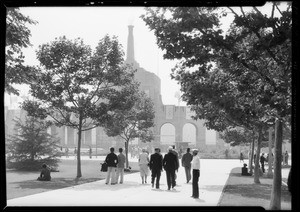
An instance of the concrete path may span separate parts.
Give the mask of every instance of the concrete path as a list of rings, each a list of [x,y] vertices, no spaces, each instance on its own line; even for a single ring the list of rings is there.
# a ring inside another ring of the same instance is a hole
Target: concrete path
[[[51,191],[13,199],[7,201],[7,206],[217,206],[219,200],[224,186],[232,168],[240,166],[239,160],[211,160],[201,159],[201,168],[199,184],[199,189],[200,199],[195,199],[191,198],[192,190],[192,186],[191,181],[188,185],[186,182],[184,169],[180,167],[177,177],[177,185],[176,190],[167,191],[166,174],[162,172],[160,189],[152,189],[150,181],[149,177],[146,184],[141,184],[141,179],[139,173],[135,173],[126,175],[124,184],[110,185],[106,185],[104,180],[84,184],[76,186]]]
[[[126,174],[124,184],[110,185],[106,185],[104,180],[97,181],[80,185],[27,196],[13,199],[7,201],[7,206],[217,206],[228,177],[232,168],[242,166],[239,160],[223,160],[201,159],[201,167],[199,183],[199,189],[200,199],[195,199],[191,198],[192,190],[192,183],[186,184],[184,168],[180,167],[177,177],[177,183],[176,190],[167,191],[166,174],[162,172],[160,189],[153,189],[150,184],[151,180],[149,176],[146,184],[141,184],[140,173]]]

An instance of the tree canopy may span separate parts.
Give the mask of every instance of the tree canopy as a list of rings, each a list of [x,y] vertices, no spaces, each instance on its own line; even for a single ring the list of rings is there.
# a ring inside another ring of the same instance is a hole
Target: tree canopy
[[[181,85],[182,97],[192,108],[196,113],[196,118],[206,119],[206,126],[222,131],[228,126],[242,126],[248,128],[255,127],[258,133],[258,143],[257,154],[259,154],[264,128],[276,122],[276,136],[275,148],[278,153],[275,159],[275,166],[276,173],[273,181],[276,192],[272,192],[271,209],[279,209],[280,199],[279,191],[281,183],[280,166],[282,135],[282,123],[291,121],[291,71],[292,67],[291,58],[292,13],[290,1],[281,7],[279,2],[269,2],[266,7],[270,9],[268,13],[263,13],[255,6],[250,10],[242,7],[238,8],[190,7],[146,8],[146,14],[141,17],[156,36],[158,46],[165,51],[164,58],[179,60],[171,76]],[[221,19],[231,13],[234,19],[228,30],[224,31],[221,26]],[[258,160],[256,160],[256,168],[254,181],[258,183]]]
[[[151,130],[152,127],[154,127],[154,122],[155,112],[153,107],[153,103],[150,97],[146,97],[145,93],[137,90],[137,91],[132,100],[134,102],[134,106],[128,110],[116,110],[110,114],[108,119],[104,126],[105,131],[108,136],[120,136],[125,142],[126,163],[126,167],[128,167],[128,146],[130,141],[135,138],[139,138],[143,142],[151,142],[153,139],[153,133]]]
[[[31,45],[30,41],[29,39],[31,35],[30,31],[26,25],[29,24],[36,24],[37,22],[21,14],[18,8],[7,8],[6,27],[6,38],[5,61],[5,90],[9,93],[18,95],[19,91],[14,87],[14,84],[22,84],[27,83],[30,78],[32,71],[30,67],[24,65],[24,56],[22,52],[22,49],[27,47]]]
[[[133,79],[135,70],[130,66],[124,63],[123,58],[124,54],[116,37],[110,37],[107,35],[100,40],[94,52],[89,46],[84,44],[82,39],[69,40],[65,36],[57,38],[51,42],[40,46],[36,54],[40,64],[36,69],[36,75],[32,78],[30,86],[30,93],[34,99],[25,101],[22,106],[31,116],[38,116],[41,118],[49,118],[55,122],[57,126],[68,126],[78,130],[78,168],[77,177],[81,177],[80,158],[81,132],[100,126],[108,120],[110,113],[114,113],[115,110],[129,110],[134,104],[132,99],[138,85]]]

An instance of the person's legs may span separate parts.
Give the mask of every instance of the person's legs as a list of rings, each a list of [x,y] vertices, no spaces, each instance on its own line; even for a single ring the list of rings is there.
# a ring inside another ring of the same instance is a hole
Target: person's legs
[[[192,179],[191,172],[191,167],[188,167],[188,172],[189,178],[188,182]]]
[[[170,172],[171,184],[173,189],[176,185],[175,177],[176,178],[175,170],[171,170]]]
[[[117,168],[116,175],[115,179],[116,177],[116,183],[120,182],[119,181],[119,178],[121,170],[121,168]]]
[[[107,170],[106,183],[107,184],[108,184],[111,176],[112,168],[113,167],[108,167]]]
[[[197,183],[197,175],[196,170],[193,169],[192,174],[193,174],[192,181],[192,197],[196,197]]]
[[[116,184],[116,167],[112,167],[111,180],[111,184]]]
[[[144,184],[144,175],[145,177],[144,172],[142,165],[140,165],[140,175],[142,180],[142,184]]]
[[[170,190],[171,186],[170,172],[169,170],[166,170],[166,174],[167,182],[168,190]]]
[[[124,168],[120,168],[120,183],[122,184],[124,180]]]
[[[195,183],[194,187],[195,185],[194,196],[195,198],[199,198],[199,188],[198,184],[200,173],[200,171],[199,170],[195,170]]]
[[[160,170],[157,170],[156,177],[156,188],[159,189],[159,183],[161,174]]]
[[[156,173],[157,174],[155,169],[152,169],[151,174],[151,182],[153,188],[154,186],[154,182],[156,177]]]
[[[187,184],[189,180],[187,179],[189,179],[188,172],[188,167],[185,166],[184,168],[185,170],[186,178]]]

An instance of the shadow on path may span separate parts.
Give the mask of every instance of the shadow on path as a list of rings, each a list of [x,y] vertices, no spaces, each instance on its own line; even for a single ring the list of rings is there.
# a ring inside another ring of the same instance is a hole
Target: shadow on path
[[[100,178],[92,178],[84,179],[77,180],[73,178],[52,178],[51,181],[43,181],[31,180],[19,182],[15,182],[11,184],[17,184],[21,189],[48,189],[50,190],[64,188],[82,184],[97,181],[102,179]]]

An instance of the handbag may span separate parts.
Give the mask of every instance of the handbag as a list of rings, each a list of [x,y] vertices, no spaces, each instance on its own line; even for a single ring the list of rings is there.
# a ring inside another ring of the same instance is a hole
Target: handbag
[[[101,170],[99,171],[103,172],[107,172],[108,167],[106,162],[102,163],[100,163],[101,165]]]

